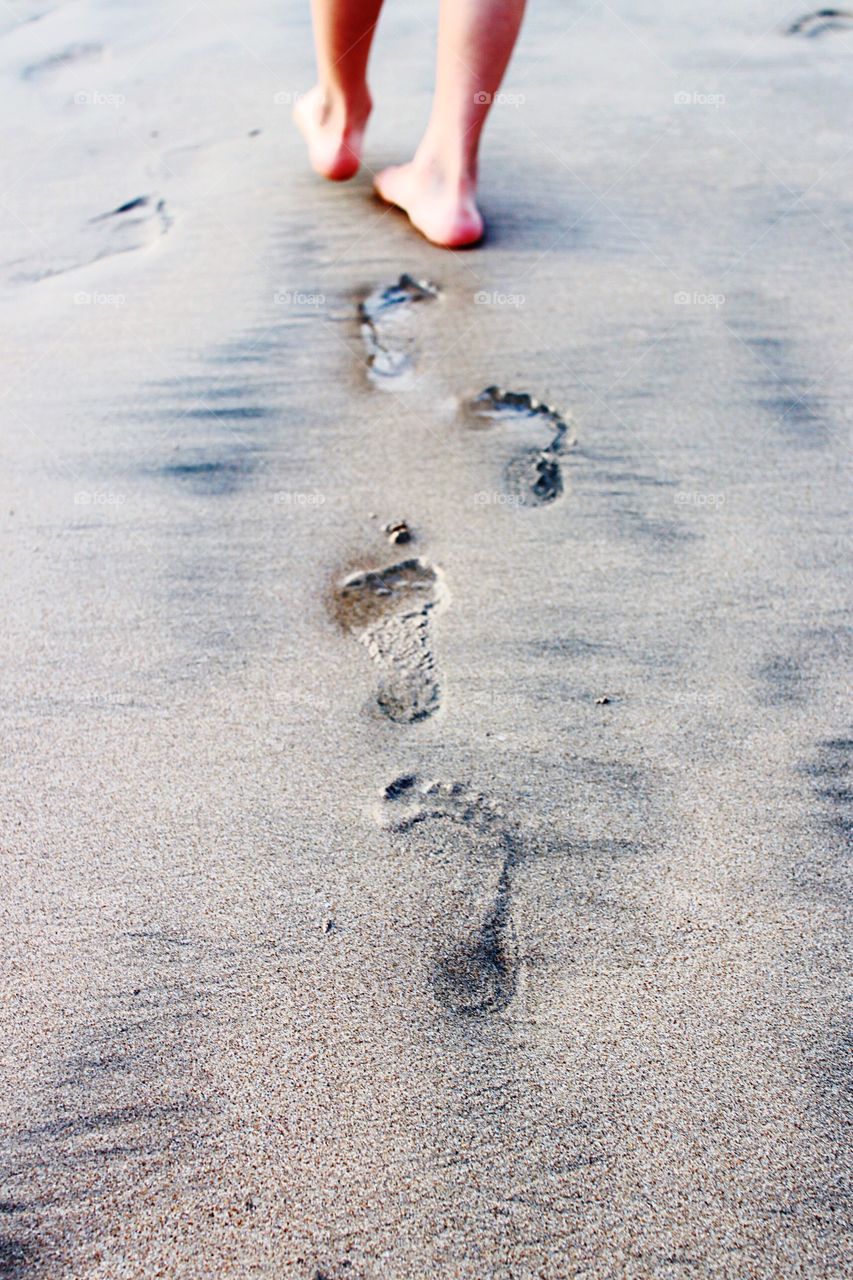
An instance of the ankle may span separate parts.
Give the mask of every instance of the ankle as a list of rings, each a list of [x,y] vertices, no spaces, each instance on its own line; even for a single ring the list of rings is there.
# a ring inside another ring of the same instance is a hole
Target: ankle
[[[359,127],[365,123],[372,109],[372,99],[366,84],[354,89],[332,82],[320,82],[317,87],[324,121],[336,120],[341,122],[344,128]]]
[[[477,179],[476,162],[459,154],[458,149],[440,143],[426,137],[418,148],[413,159],[414,167],[437,185],[459,197],[473,197],[476,191]]]

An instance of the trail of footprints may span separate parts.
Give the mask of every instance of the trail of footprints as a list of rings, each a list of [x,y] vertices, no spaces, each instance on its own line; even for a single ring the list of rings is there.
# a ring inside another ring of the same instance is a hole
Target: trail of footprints
[[[459,783],[425,782],[413,774],[398,777],[384,788],[375,816],[380,826],[399,840],[418,841],[444,835],[459,863],[458,872],[467,888],[467,906],[432,960],[431,985],[438,1004],[453,1016],[494,1014],[509,1006],[519,986],[519,948],[512,916],[513,874],[520,858],[520,840],[484,800]],[[441,706],[441,685],[433,653],[432,628],[450,600],[441,570],[422,556],[411,556],[387,565],[353,571],[336,583],[332,610],[340,626],[365,648],[377,670],[374,712],[398,724],[409,724],[430,718]],[[565,416],[527,393],[489,386],[463,406],[463,421],[470,430],[503,432],[512,445],[503,476],[508,505],[533,508],[551,505],[564,491],[561,455],[573,442]],[[417,371],[416,312],[422,304],[440,301],[438,285],[403,274],[396,283],[367,294],[357,306],[369,382],[385,391],[411,388]]]

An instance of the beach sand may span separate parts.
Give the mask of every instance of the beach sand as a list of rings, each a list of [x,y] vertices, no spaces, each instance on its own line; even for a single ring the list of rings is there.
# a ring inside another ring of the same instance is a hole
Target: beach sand
[[[489,238],[468,253],[435,250],[370,195],[371,172],[410,153],[430,107],[434,5],[389,2],[372,61],[376,110],[361,176],[340,187],[309,173],[289,110],[312,76],[307,5],[80,1],[45,7],[23,0],[0,19],[0,74],[8,124],[0,163],[4,377],[0,518],[3,544],[2,1162],[0,1276],[85,1280],[224,1277],[380,1278],[837,1277],[846,1272],[849,1174],[846,1045],[849,611],[844,573],[851,362],[850,24],[820,21],[787,33],[802,11],[768,3],[534,5],[484,144],[482,198]],[[404,520],[412,536],[396,543],[384,527]]]

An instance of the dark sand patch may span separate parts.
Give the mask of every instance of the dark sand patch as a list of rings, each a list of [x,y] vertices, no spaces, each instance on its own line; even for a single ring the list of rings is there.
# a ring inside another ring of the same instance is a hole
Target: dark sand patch
[[[104,52],[104,46],[97,42],[76,42],[26,67],[22,74],[25,80],[38,80],[83,62],[89,62],[100,60]]]

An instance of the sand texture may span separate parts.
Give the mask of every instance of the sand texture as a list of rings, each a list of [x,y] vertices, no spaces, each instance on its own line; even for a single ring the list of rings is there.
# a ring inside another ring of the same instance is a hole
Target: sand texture
[[[289,110],[313,76],[307,4],[20,0],[0,12],[0,75],[6,122],[0,165],[0,318],[4,364],[0,481],[2,548],[0,1275],[5,1280],[433,1280],[778,1280],[843,1277],[849,1257],[849,878],[849,430],[853,413],[853,182],[851,178],[853,23],[772,4],[534,4],[484,144],[482,198],[489,238],[472,252],[438,251],[371,196],[371,172],[409,155],[430,110],[434,5],[388,0],[373,59],[374,113],[362,175],[335,187],[310,174]]]

